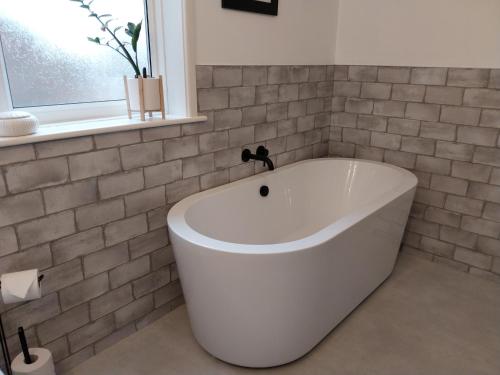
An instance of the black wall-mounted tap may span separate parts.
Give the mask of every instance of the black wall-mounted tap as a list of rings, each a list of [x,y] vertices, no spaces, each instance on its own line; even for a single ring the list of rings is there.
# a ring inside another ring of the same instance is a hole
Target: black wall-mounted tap
[[[260,147],[259,145],[256,151],[256,154],[252,154],[250,150],[248,149],[244,149],[242,153],[242,159],[244,162],[248,162],[250,160],[255,160],[262,161],[265,167],[266,165],[270,171],[274,170],[274,165],[271,159],[268,157],[269,153],[268,149],[261,145]]]

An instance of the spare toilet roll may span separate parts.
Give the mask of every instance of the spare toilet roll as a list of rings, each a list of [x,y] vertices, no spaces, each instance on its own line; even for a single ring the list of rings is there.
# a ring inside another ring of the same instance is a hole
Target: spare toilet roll
[[[33,362],[32,364],[26,364],[22,353],[15,357],[11,365],[12,370],[14,375],[23,375],[27,374],[32,375],[55,375],[55,369],[53,360],[51,352],[49,350],[42,348],[28,348],[31,355]]]
[[[38,269],[4,274],[0,277],[1,284],[1,293],[3,301],[6,304],[14,303],[36,299],[41,297],[41,291],[38,279]]]

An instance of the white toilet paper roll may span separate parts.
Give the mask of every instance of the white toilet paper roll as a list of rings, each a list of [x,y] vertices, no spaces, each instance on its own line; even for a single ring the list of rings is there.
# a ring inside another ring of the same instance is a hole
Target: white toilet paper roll
[[[55,369],[53,360],[51,352],[49,350],[42,348],[29,348],[29,351],[32,357],[33,363],[31,364],[26,364],[24,361],[24,357],[21,352],[13,361],[11,365],[12,370],[14,375],[55,375]]]
[[[21,272],[9,273],[2,275],[0,279],[1,283],[1,293],[4,304],[16,303],[36,299],[41,297],[41,291],[38,279],[38,269],[23,271]]]

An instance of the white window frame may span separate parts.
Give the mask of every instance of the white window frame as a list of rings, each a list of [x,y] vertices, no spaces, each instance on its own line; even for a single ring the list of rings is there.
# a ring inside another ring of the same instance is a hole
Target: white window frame
[[[197,113],[196,91],[193,31],[194,19],[193,0],[148,0],[148,25],[150,32],[151,58],[154,75],[162,74],[165,78],[165,100],[169,121],[173,118],[184,119],[182,118],[196,117]],[[89,103],[22,108],[16,108],[16,110],[24,110],[37,116],[42,124],[52,124],[60,122],[91,120],[101,120],[105,118],[125,118],[126,110],[125,101],[111,102]],[[9,90],[3,54],[0,45],[0,111],[12,110],[13,106]],[[134,120],[134,125],[138,122]]]

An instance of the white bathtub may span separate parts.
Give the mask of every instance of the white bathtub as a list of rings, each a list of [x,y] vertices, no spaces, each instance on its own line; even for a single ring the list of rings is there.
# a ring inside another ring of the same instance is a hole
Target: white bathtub
[[[178,203],[168,213],[168,226],[194,335],[203,348],[214,356],[229,363],[249,367],[269,367],[284,364],[301,357],[313,348],[343,319],[392,273],[417,183],[416,177],[408,171],[382,163],[349,159],[317,159],[297,163],[191,196]],[[259,195],[261,185],[268,185],[271,193],[265,198]]]

